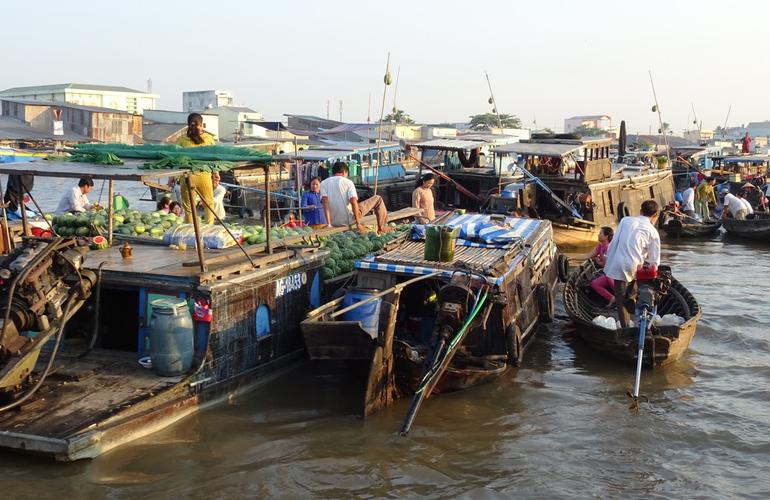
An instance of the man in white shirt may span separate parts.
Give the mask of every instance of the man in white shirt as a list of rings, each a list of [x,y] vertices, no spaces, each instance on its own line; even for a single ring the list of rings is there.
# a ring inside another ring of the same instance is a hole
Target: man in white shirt
[[[618,310],[618,319],[624,329],[629,325],[630,316],[625,306],[626,294],[630,285],[635,284],[637,269],[646,265],[658,267],[660,262],[660,237],[655,226],[659,213],[659,206],[655,200],[647,200],[641,204],[641,215],[633,217],[628,215],[620,221],[608,249],[604,271],[605,275],[614,280],[616,303]]]
[[[747,217],[754,214],[754,212],[753,207],[752,207],[750,202],[746,199],[746,192],[742,190],[737,195],[739,199],[743,205],[745,210],[746,210],[746,215]]]
[[[213,199],[214,204],[212,208],[214,213],[220,220],[224,220],[226,215],[224,204],[224,199],[227,191],[225,187],[220,184],[221,180],[220,172],[213,172],[212,175]]]
[[[695,195],[694,184],[690,183],[689,187],[683,191],[682,195],[683,199],[682,206],[683,212],[687,215],[691,217],[695,217],[695,205],[694,207]]]
[[[736,220],[745,220],[748,212],[743,202],[736,196],[728,192],[725,196],[724,201],[724,208],[722,216],[725,219],[729,214]]]
[[[77,187],[73,187],[62,197],[56,210],[56,214],[62,214],[70,212],[84,212],[92,208],[92,204],[88,201],[87,194],[92,190],[94,183],[90,176],[85,176],[80,179]]]
[[[370,212],[374,212],[377,222],[377,229],[378,233],[391,232],[392,228],[387,227],[387,210],[383,201],[379,195],[375,195],[359,203],[357,192],[354,184],[348,177],[348,167],[344,162],[338,161],[333,166],[333,175],[321,182],[320,193],[328,227],[334,227],[347,226],[355,223],[355,228],[360,232],[366,232],[366,228],[361,222],[361,218]]]

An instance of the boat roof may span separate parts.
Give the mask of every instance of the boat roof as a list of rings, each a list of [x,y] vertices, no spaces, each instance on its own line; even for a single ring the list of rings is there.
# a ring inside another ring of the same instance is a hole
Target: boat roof
[[[274,158],[280,160],[299,160],[322,161],[327,161],[341,157],[350,154],[359,154],[381,150],[386,151],[392,151],[400,149],[399,143],[386,143],[382,144],[381,148],[372,144],[338,143],[319,146],[320,145],[293,153],[289,153],[274,155]]]
[[[95,179],[131,181],[141,181],[160,178],[179,177],[184,175],[190,170],[181,168],[169,169],[145,169],[139,168],[145,162],[139,161],[127,161],[122,165],[100,165],[80,162],[52,161],[45,160],[33,162],[0,163],[0,174],[11,175],[20,175],[27,174],[41,177],[78,178],[88,175]]]
[[[431,140],[413,144],[413,146],[422,149],[453,150],[466,150],[479,148],[490,145],[487,141],[478,140],[456,139],[433,139]]]
[[[485,277],[488,283],[499,286],[524,258],[539,259],[551,246],[551,222],[537,219],[511,217],[501,218],[497,216],[473,213],[453,215],[444,225],[457,227],[464,226],[476,230],[483,226],[506,225],[507,240],[498,238],[498,243],[494,244],[477,243],[458,238],[454,252],[453,262],[440,262],[424,260],[425,241],[408,241],[393,250],[356,262],[356,268],[394,273],[421,275],[439,272],[442,278],[449,279],[456,273],[470,272],[476,275]]]
[[[726,162],[742,163],[743,162],[763,162],[770,161],[770,155],[743,155],[723,156],[719,155],[711,157],[714,159],[720,159]]]
[[[513,153],[526,156],[537,156],[562,157],[578,151],[584,147],[584,144],[545,143],[535,142],[521,142],[513,144],[493,148],[496,154],[511,154]]]

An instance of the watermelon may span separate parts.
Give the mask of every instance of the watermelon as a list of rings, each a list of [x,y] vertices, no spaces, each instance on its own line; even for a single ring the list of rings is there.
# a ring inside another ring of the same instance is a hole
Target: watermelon
[[[87,226],[84,226],[76,228],[75,233],[78,236],[87,236],[90,234],[90,230]]]
[[[322,271],[324,279],[330,279],[334,277],[334,271],[331,267],[325,266]]]
[[[46,213],[45,215],[44,213],[44,217],[47,221],[52,222],[54,219],[54,215],[50,213]]]
[[[137,224],[133,226],[133,232],[134,232],[139,235],[145,233],[146,229],[147,228],[143,225],[141,224]]]
[[[159,236],[163,236],[164,232],[164,228],[156,226],[150,229],[150,232],[151,236],[155,237]]]
[[[93,250],[105,249],[109,247],[108,241],[105,237],[101,236],[94,236],[91,243],[90,248]]]
[[[117,225],[123,224],[125,220],[125,219],[124,215],[117,213],[113,215],[113,223]]]

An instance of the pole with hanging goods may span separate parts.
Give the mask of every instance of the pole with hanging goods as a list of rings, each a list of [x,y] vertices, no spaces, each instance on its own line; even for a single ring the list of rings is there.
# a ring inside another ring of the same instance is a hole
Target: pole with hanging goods
[[[662,135],[664,144],[666,147],[666,154],[669,166],[671,163],[670,153],[664,128],[663,127],[662,116],[656,93],[653,81],[651,70],[648,70],[650,81],[655,103],[653,107],[653,112],[657,112],[659,120],[659,130]]]
[[[387,91],[387,87],[392,84],[392,76],[389,70],[390,52],[388,52],[386,64],[386,69],[384,77],[384,86],[381,107],[381,113],[379,121],[377,145],[378,147],[378,165],[375,169],[374,195],[377,195],[379,167],[382,155],[381,147],[382,133],[382,127],[384,115],[384,109]]]
[[[503,126],[497,105],[494,96],[491,85],[490,79],[488,74],[485,70],[485,74],[488,85],[490,96],[488,103],[493,106],[493,112],[497,116],[498,124],[502,133]]]

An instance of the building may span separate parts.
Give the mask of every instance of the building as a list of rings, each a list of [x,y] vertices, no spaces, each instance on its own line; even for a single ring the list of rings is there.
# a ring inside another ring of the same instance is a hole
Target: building
[[[612,132],[611,117],[607,115],[584,115],[582,116],[574,116],[564,120],[564,133],[570,133],[580,127],[596,128],[608,132]]]
[[[702,129],[698,130],[689,130],[684,132],[684,138],[694,143],[700,144],[705,143],[714,139],[714,131],[710,129]]]
[[[193,112],[200,112],[205,110],[227,106],[233,106],[234,102],[233,96],[229,91],[219,90],[205,90],[201,91],[189,91],[183,92],[182,98],[183,100],[182,109],[188,113]]]
[[[56,102],[103,108],[107,108],[140,115],[146,110],[155,108],[158,95],[142,92],[125,87],[70,83],[62,84],[11,88],[0,92],[0,99],[14,99],[18,100]]]
[[[255,123],[263,120],[262,114],[246,107],[226,106],[206,110],[206,115],[214,115],[218,117],[219,123],[219,140],[226,142],[237,142],[244,137],[264,137],[263,129]]]
[[[343,125],[343,122],[322,118],[317,116],[311,115],[285,114],[287,118],[287,125],[289,129],[294,129],[312,132],[316,132],[331,129],[340,125]]]
[[[133,144],[142,143],[142,116],[114,109],[48,101],[34,100],[6,99],[1,98],[0,103],[3,117],[11,119],[47,134],[53,132],[56,110],[61,112],[60,119],[63,123],[65,134],[69,131],[94,141]]]
[[[770,137],[770,121],[764,121],[762,122],[751,122],[746,125],[746,129],[751,137]]]
[[[162,124],[166,125],[175,124],[180,124],[186,128],[188,112],[184,111],[156,110],[147,110],[144,115],[144,124]],[[219,116],[208,112],[201,113],[204,129],[213,135],[218,139],[220,135],[219,128]]]

